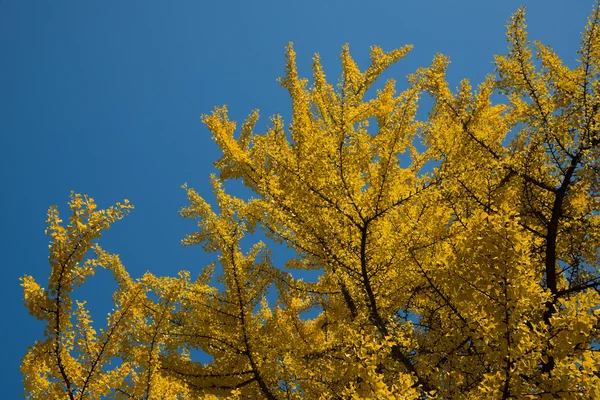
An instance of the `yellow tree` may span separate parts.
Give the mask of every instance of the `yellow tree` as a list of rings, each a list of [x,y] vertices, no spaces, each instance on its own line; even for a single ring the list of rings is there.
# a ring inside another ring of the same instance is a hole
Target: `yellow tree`
[[[94,243],[102,231],[129,212],[129,202],[98,212],[91,198],[72,194],[70,222],[64,227],[54,207],[48,212],[51,274],[47,289],[27,275],[21,280],[29,313],[47,322],[45,338],[28,349],[22,364],[26,394],[31,398],[154,398],[381,399],[600,398],[600,112],[600,11],[596,5],[585,29],[575,68],[567,67],[548,46],[528,42],[522,8],[508,21],[509,54],[496,57],[496,71],[475,88],[465,79],[454,92],[444,78],[449,59],[438,54],[430,65],[409,76],[405,90],[397,92],[391,78],[377,90],[370,88],[384,70],[410,52],[409,46],[388,52],[373,46],[370,66],[361,72],[345,46],[341,52],[342,74],[336,86],[328,82],[317,54],[314,59],[312,85],[297,75],[295,50],[288,46],[286,74],[280,81],[292,98],[292,119],[287,128],[280,116],[273,116],[264,134],[254,131],[259,112],[252,112],[237,135],[235,122],[228,119],[226,106],[202,117],[223,153],[212,180],[217,209],[213,209],[195,190],[185,187],[190,202],[180,215],[197,221],[198,231],[185,237],[183,245],[203,244],[206,251],[217,252],[222,290],[211,286],[217,265],[209,265],[193,280],[185,270],[176,279],[148,275],[132,280],[116,257]],[[118,285],[106,327],[96,332],[83,302],[73,303],[72,292],[99,267],[110,268]],[[245,252],[241,239],[258,229],[296,252],[284,265],[272,261],[265,243],[259,242]],[[224,192],[222,181],[240,179],[255,195],[246,201]],[[433,104],[426,122],[415,119],[420,96],[432,96]],[[319,280],[311,284],[294,278],[288,269],[318,270]],[[190,357],[192,348],[209,353],[214,360],[206,365]],[[320,311],[311,319],[301,314],[316,307]],[[268,290],[276,290],[276,301],[267,301]]]

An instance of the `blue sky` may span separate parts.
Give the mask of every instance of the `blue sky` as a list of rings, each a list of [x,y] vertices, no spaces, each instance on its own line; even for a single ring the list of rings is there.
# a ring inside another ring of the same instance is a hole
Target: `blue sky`
[[[1,294],[6,313],[0,333],[3,345],[3,399],[17,398],[23,390],[18,366],[27,346],[43,336],[43,325],[28,315],[22,303],[18,277],[29,273],[45,286],[49,270],[45,222],[48,205],[57,205],[64,211],[71,190],[91,195],[102,208],[128,197],[136,207],[130,216],[115,225],[101,241],[105,249],[119,254],[132,276],[140,276],[148,270],[159,275],[174,275],[183,268],[196,273],[215,256],[203,254],[201,247],[181,248],[180,240],[195,224],[176,215],[187,199],[180,186],[185,182],[210,198],[209,175],[220,153],[198,116],[227,103],[233,119],[241,120],[255,107],[263,112],[258,127],[264,127],[270,114],[289,115],[289,99],[275,79],[283,74],[285,45],[294,41],[301,73],[308,76],[313,52],[319,52],[330,79],[337,79],[341,46],[348,42],[360,66],[367,67],[369,46],[376,44],[387,50],[410,43],[416,47],[407,58],[391,68],[386,76],[395,77],[401,87],[407,74],[429,63],[437,51],[452,57],[449,76],[453,85],[466,76],[477,82],[493,70],[493,54],[505,52],[505,22],[520,4],[526,4],[530,37],[550,45],[572,66],[581,32],[592,7],[592,0],[515,0],[345,1],[337,0],[273,1],[52,1],[0,0],[0,171],[4,194],[0,198],[3,221],[0,227],[3,290]],[[80,294],[89,299],[92,312],[101,324],[114,286],[107,271],[99,271]]]

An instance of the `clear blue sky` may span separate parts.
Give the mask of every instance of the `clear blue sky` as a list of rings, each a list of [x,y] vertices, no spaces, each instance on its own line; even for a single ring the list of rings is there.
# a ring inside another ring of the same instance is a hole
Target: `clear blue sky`
[[[198,117],[217,105],[228,104],[232,117],[241,121],[253,108],[260,108],[263,117],[258,126],[265,126],[269,114],[290,115],[287,94],[275,81],[284,69],[284,48],[289,41],[294,41],[301,72],[308,76],[313,52],[319,52],[332,80],[339,73],[338,56],[342,45],[347,42],[360,65],[365,68],[369,46],[377,44],[388,50],[408,43],[416,45],[412,53],[388,72],[402,85],[406,74],[428,64],[437,51],[451,56],[450,78],[455,85],[462,76],[478,81],[493,70],[493,54],[506,51],[504,24],[520,4],[526,4],[530,37],[550,45],[571,65],[593,0],[505,0],[355,1],[343,0],[265,1],[54,1],[0,0],[0,168],[2,187],[0,206],[4,216],[0,228],[2,299],[5,311],[0,330],[2,347],[2,399],[18,398],[22,390],[19,364],[27,346],[43,336],[43,326],[23,308],[18,277],[31,273],[43,286],[48,282],[47,239],[44,235],[47,206],[56,204],[64,211],[70,190],[90,194],[103,208],[127,197],[137,206],[129,217],[115,225],[101,241],[105,249],[119,254],[134,277],[148,270],[160,275],[175,275],[180,268],[197,272],[215,256],[203,254],[201,248],[182,248],[178,241],[195,227],[193,222],[179,218],[176,211],[185,204],[184,182],[210,197],[209,176],[219,152]],[[89,299],[93,314],[101,324],[114,286],[107,271],[99,271],[79,294]]]

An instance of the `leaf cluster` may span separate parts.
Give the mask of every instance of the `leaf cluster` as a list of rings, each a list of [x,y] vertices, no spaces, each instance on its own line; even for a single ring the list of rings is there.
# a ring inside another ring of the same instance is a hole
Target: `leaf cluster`
[[[373,46],[368,69],[360,70],[345,45],[341,54],[342,74],[335,85],[328,82],[318,55],[314,58],[312,84],[298,75],[294,48],[287,47],[285,76],[279,81],[292,98],[292,117],[288,126],[277,114],[263,133],[254,131],[260,114],[254,110],[237,133],[224,105],[202,118],[224,155],[215,164],[218,174],[212,176],[216,207],[187,185],[188,205],[180,211],[181,216],[196,221],[198,229],[181,241],[217,253],[223,291],[211,286],[217,265],[208,265],[194,280],[186,270],[173,279],[149,274],[132,280],[118,259],[95,244],[101,232],[132,209],[128,202],[98,212],[92,198],[72,194],[70,223],[63,225],[55,207],[48,212],[50,279],[46,289],[28,275],[21,280],[29,313],[46,322],[45,338],[28,349],[21,367],[28,398],[149,398],[385,399],[600,398],[600,23],[600,11],[597,3],[584,30],[575,68],[567,67],[548,46],[528,41],[523,8],[508,21],[508,54],[496,56],[496,71],[475,87],[466,79],[454,91],[445,80],[449,59],[440,55],[408,77],[406,88],[399,92],[392,78],[373,94],[372,85],[387,68],[409,54],[410,45],[388,52]],[[73,303],[72,292],[100,267],[111,270],[119,287],[113,295],[115,308],[100,331],[95,330],[84,302]],[[245,252],[240,241],[258,229],[296,254],[282,265],[272,260],[267,246],[260,241]],[[225,192],[223,181],[239,178],[255,195],[246,201]],[[434,101],[426,121],[416,119],[420,97],[429,95]],[[310,283],[294,278],[289,269],[317,270],[319,281]],[[192,349],[210,353],[214,361],[204,364],[191,358]],[[320,311],[310,319],[301,315],[310,309]],[[276,291],[276,300],[267,301],[269,292]]]

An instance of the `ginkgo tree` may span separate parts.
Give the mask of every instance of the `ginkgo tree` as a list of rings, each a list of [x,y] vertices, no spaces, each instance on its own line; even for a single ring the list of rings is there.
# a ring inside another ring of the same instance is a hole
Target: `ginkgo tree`
[[[597,3],[585,28],[574,68],[565,65],[549,47],[527,39],[523,8],[508,21],[508,54],[496,56],[496,71],[475,87],[466,79],[453,91],[445,77],[449,59],[441,54],[410,76],[402,92],[391,78],[376,90],[372,87],[384,70],[407,55],[411,46],[387,52],[373,46],[368,69],[360,71],[345,45],[341,53],[342,73],[336,85],[327,80],[318,55],[314,57],[312,83],[298,76],[294,48],[288,46],[285,76],[280,81],[293,100],[290,124],[274,115],[264,133],[255,132],[259,112],[252,112],[238,132],[223,106],[202,118],[223,153],[211,178],[217,207],[212,207],[197,191],[184,185],[189,202],[180,215],[197,222],[198,230],[184,237],[183,245],[203,245],[205,251],[218,253],[218,260],[195,274],[183,270],[177,277],[130,277],[118,258],[96,244],[102,232],[133,208],[127,201],[99,211],[91,197],[71,195],[69,221],[63,224],[55,207],[48,211],[51,274],[46,288],[27,275],[22,280],[26,305],[33,316],[46,322],[45,338],[28,349],[21,366],[26,396],[33,398],[95,399],[99,398],[164,399],[256,398],[277,399],[395,399],[600,398],[600,13]],[[114,309],[101,329],[93,323],[83,301],[74,300],[73,294],[98,268],[110,269],[119,288],[113,293]],[[257,229],[296,254],[284,263],[272,260],[266,244],[245,245]],[[254,193],[248,200],[225,192],[223,181],[237,179]],[[428,95],[433,102],[427,120],[416,119],[418,101]],[[318,282],[295,279],[290,270],[316,270]],[[193,350],[203,350],[213,358],[208,364],[192,358]]]

